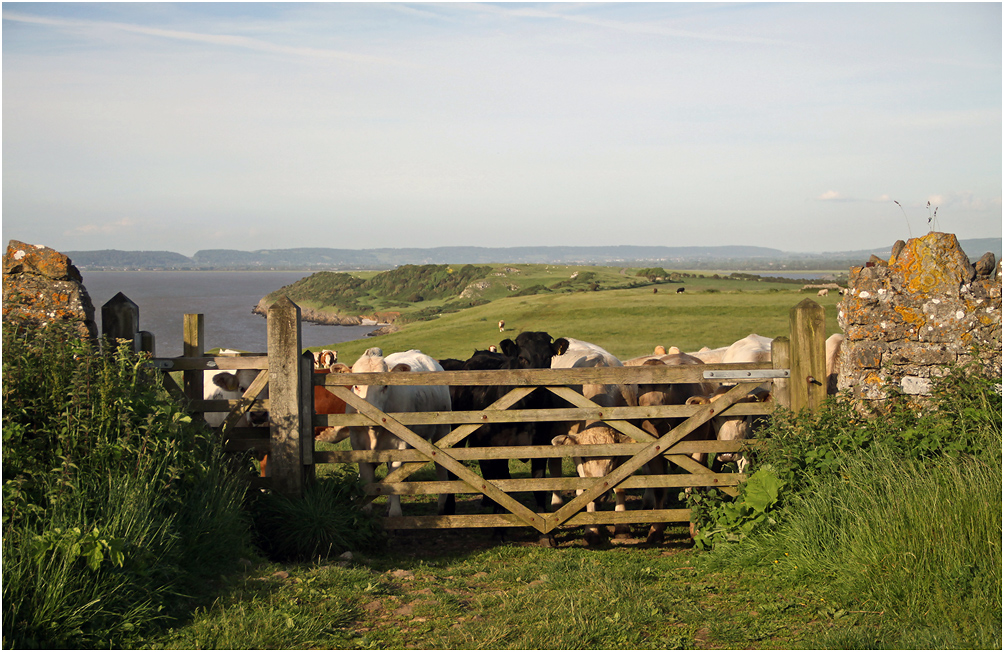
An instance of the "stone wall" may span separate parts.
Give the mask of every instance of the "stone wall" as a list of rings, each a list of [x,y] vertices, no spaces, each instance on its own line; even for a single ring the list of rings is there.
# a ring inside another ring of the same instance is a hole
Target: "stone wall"
[[[963,252],[953,234],[931,233],[925,236],[895,243],[889,262],[872,257],[867,266],[851,268],[847,292],[838,306],[838,324],[846,335],[841,353],[838,389],[850,391],[853,398],[862,401],[876,401],[886,398],[886,388],[891,385],[905,393],[920,398],[930,393],[932,379],[946,374],[944,366],[970,361],[975,347],[980,351],[980,364],[988,377],[1001,378],[1001,266],[989,252],[974,266]]]
[[[59,322],[69,323],[84,337],[97,339],[97,330],[94,318],[94,307],[88,294],[82,283],[81,275],[68,257],[47,247],[10,240],[3,259],[2,308],[3,320],[44,325]]]

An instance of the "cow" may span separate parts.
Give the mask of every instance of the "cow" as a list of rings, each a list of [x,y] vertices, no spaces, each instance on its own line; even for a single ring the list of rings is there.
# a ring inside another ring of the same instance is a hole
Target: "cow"
[[[563,338],[569,343],[565,352],[551,360],[551,369],[606,367],[621,367],[623,363],[610,353],[597,345],[572,338]],[[637,384],[588,384],[572,388],[591,401],[603,407],[614,407],[637,406]],[[553,427],[555,437],[552,442],[564,435],[573,436],[600,424],[594,421],[578,421],[576,422],[556,422]],[[624,502],[622,490],[616,488],[615,493],[620,505]],[[626,528],[617,530],[618,534],[626,533]],[[634,441],[628,438],[628,442]]]
[[[447,412],[451,410],[450,394],[447,386],[381,385],[354,385],[352,389],[355,394],[383,412]],[[350,368],[338,362],[332,369],[332,373],[373,373],[386,372],[405,373],[413,371],[444,371],[437,361],[420,351],[414,349],[384,357],[381,348],[369,348]],[[343,426],[334,428],[336,438],[343,427],[349,430],[349,439],[354,450],[405,450],[409,445],[382,426]],[[416,434],[430,441],[434,441],[449,433],[451,427],[447,424],[437,425],[418,425],[411,428]],[[374,481],[376,464],[371,462],[359,462],[359,470],[362,481],[368,484]],[[388,499],[388,516],[395,517],[402,515],[399,495],[391,495]],[[445,513],[447,508],[447,493],[439,496],[439,514]],[[443,482],[449,478],[446,469],[437,465],[437,478]],[[389,462],[389,472],[401,467],[402,462]],[[349,404],[346,408],[347,415],[357,411]],[[372,504],[368,504],[367,510],[372,511]]]
[[[676,289],[676,293],[679,294],[681,294],[685,292],[685,288],[684,287],[680,287]]]
[[[258,375],[260,370],[248,369],[241,369],[233,371],[204,371],[203,384],[203,400],[240,400]],[[233,423],[231,427],[263,427],[269,425],[269,416],[267,410],[255,408],[246,411]],[[206,412],[203,416],[207,424],[214,428],[220,427],[226,419],[228,412]],[[259,473],[261,477],[268,477],[267,453],[255,450],[254,455],[260,466]],[[268,398],[268,385],[258,395],[259,400]],[[226,355],[229,351],[224,350],[220,353]]]
[[[499,320],[498,325],[500,333],[505,331],[505,321],[503,320]]]
[[[758,417],[751,415],[744,416],[714,416],[711,421],[712,430],[717,441],[732,441],[750,439],[754,433]],[[704,405],[718,401],[732,387],[720,386],[712,395],[703,395],[693,396],[687,400],[686,405]],[[741,453],[719,453],[716,457],[716,462],[737,462],[739,473],[744,473],[748,465],[748,461]],[[762,387],[758,387],[734,403],[744,403],[765,402],[770,399],[769,390]]]
[[[751,334],[746,337],[733,343],[727,349],[721,360],[722,363],[748,363],[771,362],[771,347],[772,339],[755,334]]]
[[[638,389],[638,406],[685,405],[689,397],[710,394],[713,389],[712,385],[702,382],[659,384],[639,384]],[[643,366],[664,365],[670,366],[703,365],[703,361],[696,357],[681,353],[655,357],[644,357],[626,361],[629,366]],[[685,420],[681,418],[645,420],[641,425],[642,429],[659,439]],[[645,491],[644,506],[650,509],[663,509],[667,492],[664,488]],[[712,436],[710,423],[704,423],[681,440],[692,441],[709,440]],[[650,474],[665,474],[667,470],[666,460],[661,456],[656,456],[647,465]],[[647,539],[650,544],[663,540],[665,523],[656,523],[651,525]],[[695,459],[699,459],[700,454],[694,454]]]
[[[716,364],[721,363],[729,347],[722,347],[714,349],[710,349],[709,347],[703,347],[699,350],[685,354],[700,360],[706,364]]]
[[[818,298],[819,297],[824,297],[828,296],[829,292],[829,290],[824,288],[825,289],[820,289],[817,293]]]
[[[838,387],[838,379],[840,371],[840,356],[843,343],[845,339],[845,335],[837,333],[830,336],[825,343],[825,351],[827,383],[827,394],[836,394]]]
[[[323,386],[315,385],[313,389],[314,397],[314,414],[320,415],[337,414],[344,414],[346,410],[346,402],[334,394]],[[349,435],[347,430],[336,431],[336,429],[317,425],[314,429],[315,441],[335,443],[344,439]],[[314,374],[325,375],[332,373],[332,368],[314,369]]]
[[[549,334],[542,332],[522,332],[514,340],[506,339],[500,342],[498,352],[478,351],[462,365],[464,370],[525,369],[545,369],[550,367],[551,359],[567,350],[568,342],[562,338],[553,341]],[[550,443],[550,431],[544,424],[530,423],[500,423],[484,425],[467,438],[468,445],[474,447],[526,445],[546,445]],[[456,411],[482,410],[507,394],[513,388],[506,386],[475,386],[458,388]],[[555,405],[555,396],[541,387],[514,405],[512,409],[548,409]],[[483,477],[490,480],[510,479],[508,460],[479,460]],[[548,466],[552,474],[560,477],[560,459],[532,459],[531,471],[533,478],[543,478]],[[546,511],[546,492],[534,492],[534,499],[540,511]],[[499,513],[501,508],[485,495],[482,504]],[[551,502],[560,503],[560,497],[553,493]],[[499,530],[495,535],[503,535]]]
[[[337,362],[337,351],[329,350],[326,349],[319,352],[313,352],[315,369],[328,369]]]
[[[595,423],[579,432],[558,435],[553,438],[551,443],[555,446],[566,445],[584,445],[634,443],[633,439],[601,423]],[[623,462],[624,457],[584,457],[574,454],[573,459],[579,478],[593,478],[606,476]],[[601,529],[593,524],[585,527],[585,542],[591,546],[601,543],[604,537]],[[625,511],[626,507],[623,490],[615,490],[615,511]],[[587,512],[595,512],[595,500],[587,503]],[[581,495],[584,490],[578,489],[576,495]]]
[[[242,369],[233,371],[204,371],[204,400],[240,400],[258,375],[260,371],[252,369]],[[268,424],[268,412],[258,409],[247,411],[234,423],[232,427],[254,427]],[[214,428],[221,426],[228,415],[228,412],[205,412],[204,417],[207,424]],[[267,387],[258,398],[267,398]]]

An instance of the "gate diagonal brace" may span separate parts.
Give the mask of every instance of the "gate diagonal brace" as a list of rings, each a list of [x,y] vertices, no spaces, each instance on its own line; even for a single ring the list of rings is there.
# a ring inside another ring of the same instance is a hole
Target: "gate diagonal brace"
[[[722,412],[748,393],[756,384],[744,383],[735,386],[713,403],[701,406],[694,414],[668,433],[642,450],[606,476],[596,479],[592,487],[588,489],[555,512],[547,516],[544,533],[551,531],[565,522],[589,503],[595,500],[603,493],[617,486],[625,479],[653,458],[663,453],[670,447],[708,421],[718,413]]]
[[[542,532],[545,525],[545,519],[500,490],[493,484],[481,478],[463,464],[448,454],[448,449],[444,450],[421,437],[396,420],[345,388],[335,386],[330,389],[343,391],[335,393],[360,413],[372,420],[375,426],[383,427],[429,458],[429,460],[446,468],[455,474],[476,492],[484,493],[511,512],[529,526]],[[426,463],[415,463],[420,467]]]
[[[264,388],[268,381],[268,369],[262,369],[242,396],[239,404],[233,408],[226,418],[221,426],[221,432],[227,432],[244,414],[251,406],[257,398],[259,394]]]
[[[532,392],[535,387],[517,387],[486,408],[483,412],[496,411],[504,411]],[[443,449],[453,447],[485,424],[465,424],[454,429],[449,434],[437,441],[436,445]],[[420,462],[416,463],[406,463],[391,473],[385,478],[384,482],[398,482],[403,481],[413,473],[425,466],[428,462]]]
[[[602,420],[602,412],[598,416],[602,422],[639,442],[654,441],[657,439],[628,421],[622,420]],[[562,386],[546,387],[554,394],[568,401],[577,407],[605,409],[603,407],[588,399],[571,388]]]

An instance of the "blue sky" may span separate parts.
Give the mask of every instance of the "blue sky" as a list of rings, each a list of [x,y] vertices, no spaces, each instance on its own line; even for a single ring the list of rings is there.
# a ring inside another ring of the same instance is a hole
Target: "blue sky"
[[[935,205],[938,228],[965,238],[1002,236],[1002,16],[1000,3],[847,4],[527,3],[511,4],[3,3],[3,236],[64,250],[170,250],[189,255],[200,249],[225,248],[619,245],[705,246],[746,244],[809,252],[866,248],[925,233]]]

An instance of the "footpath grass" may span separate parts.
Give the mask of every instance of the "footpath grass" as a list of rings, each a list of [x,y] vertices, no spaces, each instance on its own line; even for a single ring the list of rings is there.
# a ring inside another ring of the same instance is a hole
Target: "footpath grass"
[[[577,540],[554,550],[529,544],[487,545],[487,531],[466,538],[466,552],[449,552],[459,547],[449,539],[466,537],[458,533],[409,535],[381,556],[358,555],[351,561],[263,566],[228,580],[227,591],[212,605],[196,613],[188,623],[147,642],[150,648],[186,649],[331,648],[352,649],[618,649],[791,648],[814,647],[814,641],[833,630],[871,622],[868,614],[847,615],[850,605],[832,602],[813,582],[793,587],[776,566],[741,571],[717,570],[687,548],[684,529],[670,530],[675,541],[655,548],[637,544],[590,551]]]

